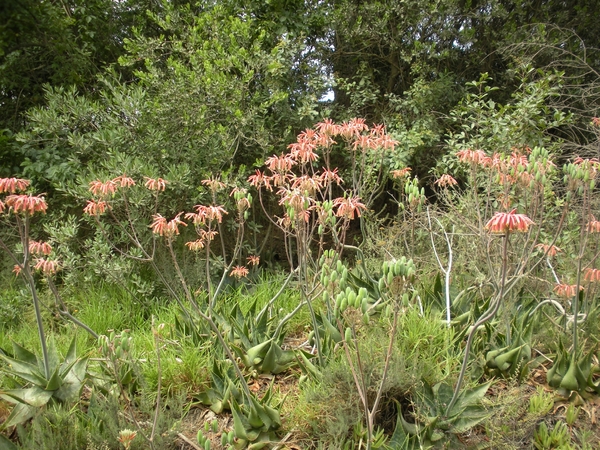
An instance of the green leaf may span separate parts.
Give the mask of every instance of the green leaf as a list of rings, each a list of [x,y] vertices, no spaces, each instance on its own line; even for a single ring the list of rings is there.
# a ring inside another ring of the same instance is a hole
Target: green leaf
[[[23,403],[17,403],[14,407],[6,421],[2,424],[1,428],[4,429],[23,423],[28,420],[36,414],[37,408]]]
[[[18,447],[11,441],[5,437],[1,434],[0,435],[0,450],[17,450]]]
[[[35,386],[34,387],[23,389],[15,389],[3,391],[0,395],[3,398],[13,403],[24,403],[36,407],[40,407],[46,405],[53,394],[53,391],[47,391],[39,387]]]
[[[36,356],[23,347],[13,341],[14,360],[16,360],[24,362],[37,367],[38,365],[38,360]]]

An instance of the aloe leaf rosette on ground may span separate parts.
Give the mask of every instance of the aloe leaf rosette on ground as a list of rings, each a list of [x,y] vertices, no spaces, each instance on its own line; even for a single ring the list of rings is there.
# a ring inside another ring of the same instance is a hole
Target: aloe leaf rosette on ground
[[[87,358],[76,358],[76,341],[74,337],[64,359],[61,359],[52,340],[48,346],[48,362],[49,366],[47,372],[43,360],[16,343],[13,343],[13,355],[0,354],[0,356],[9,366],[3,370],[8,374],[24,381],[20,388],[1,391],[0,397],[15,405],[10,415],[1,427],[5,428],[22,423],[33,417],[38,409],[53,401],[60,402],[68,402],[78,398],[86,376]],[[44,374],[49,373],[49,378]]]
[[[410,423],[405,418],[398,402],[398,418],[395,431],[389,442],[388,447],[394,449],[411,449],[423,448],[421,445],[434,446],[453,439],[454,435],[465,433],[489,417],[489,412],[480,404],[492,382],[486,383],[471,389],[461,391],[451,409],[446,412],[447,406],[453,397],[453,390],[451,386],[445,383],[438,383],[432,387],[425,381],[421,396],[417,403],[417,412],[414,423]]]

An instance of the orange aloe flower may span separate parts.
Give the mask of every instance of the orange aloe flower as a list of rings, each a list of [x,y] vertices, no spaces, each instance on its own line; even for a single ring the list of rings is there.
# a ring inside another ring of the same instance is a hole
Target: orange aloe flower
[[[339,185],[343,183],[343,179],[338,175],[338,169],[336,168],[332,170],[327,169],[323,167],[323,172],[320,176],[320,180],[322,185],[324,185],[333,182]]]
[[[40,212],[45,213],[47,209],[47,204],[45,200],[42,196],[24,195],[26,194],[19,195],[15,194],[6,197],[6,204],[14,213],[22,213],[32,215],[36,212]]]
[[[529,227],[535,223],[525,214],[517,214],[515,209],[514,209],[508,213],[502,212],[498,212],[489,220],[485,226],[486,229],[493,233],[504,233],[510,231],[515,231],[524,232],[528,231]]]
[[[238,279],[245,277],[249,274],[249,270],[246,267],[242,266],[235,266],[232,270],[230,274],[232,276]]]
[[[558,284],[554,287],[554,291],[558,297],[566,298],[570,298],[575,296],[577,285],[570,285],[566,284],[562,283],[564,284]],[[583,290],[583,286],[579,286],[580,290]]]
[[[349,219],[354,219],[356,213],[359,218],[361,215],[361,210],[366,210],[366,206],[360,202],[360,198],[357,196],[344,198],[340,197],[333,200],[333,206],[338,208],[335,214],[338,217],[343,217]]]
[[[53,260],[41,259],[37,259],[35,264],[34,269],[40,271],[45,275],[50,275],[56,273],[59,269],[59,265],[58,261]]]
[[[584,271],[584,280],[588,282],[593,283],[600,281],[600,269],[593,269],[589,268]]]
[[[104,197],[109,196],[107,195],[112,195],[116,192],[117,184],[115,181],[111,180],[104,182],[98,181],[100,180],[96,180],[89,183],[90,187],[89,189],[92,194]]]
[[[13,194],[19,191],[25,191],[30,184],[29,180],[14,178],[0,178],[0,193],[8,193]]]
[[[224,183],[217,179],[213,177],[201,181],[201,185],[208,186],[211,191],[214,192],[218,192],[218,191],[223,189],[226,187],[225,183]]]
[[[457,185],[458,183],[451,175],[447,174],[443,174],[435,183],[437,185],[443,187],[447,187]]]
[[[109,206],[106,201],[99,201],[89,200],[83,211],[86,214],[93,216],[98,216],[104,213]]]
[[[160,191],[164,191],[166,187],[167,181],[161,178],[154,179],[148,177],[144,177],[146,181],[145,183],[145,187],[150,190]]]
[[[188,242],[187,241],[185,245],[192,251],[198,251],[204,248],[205,244],[204,240],[200,239],[196,239],[198,240]]]
[[[126,175],[124,174],[120,176],[113,179],[112,182],[122,188],[134,186],[136,184],[134,180]]]
[[[0,200],[0,213],[3,213],[6,208],[6,207],[5,203]]]
[[[596,220],[595,216],[591,216],[591,220],[587,223],[586,230],[591,233],[599,233],[600,231],[600,221]]]
[[[273,172],[288,172],[297,163],[290,154],[286,155],[282,154],[280,156],[274,155],[266,159],[265,163],[269,169]]]
[[[406,167],[406,168],[396,170],[392,170],[390,173],[394,179],[403,178],[409,175],[412,169],[410,167]]]
[[[18,276],[21,272],[23,268],[20,264],[15,264],[13,267],[13,271],[11,272],[15,273],[15,276]]]
[[[484,166],[489,166],[491,162],[491,158],[488,157],[484,151],[480,150],[476,150],[466,149],[467,150],[462,150],[456,153],[457,157],[458,157],[460,162],[463,162],[473,164],[478,164]]]
[[[218,223],[222,223],[223,215],[228,214],[223,206],[213,206],[195,205],[194,208],[196,211],[196,213],[186,213],[185,216],[186,219],[191,219],[195,225],[206,224],[207,221],[212,221],[217,220]]]
[[[256,255],[251,255],[247,257],[247,259],[248,263],[252,266],[257,266],[260,262],[260,257]]]
[[[271,177],[266,176],[261,171],[257,169],[254,175],[249,176],[248,181],[253,187],[260,188],[263,184],[268,191],[272,191],[271,181]]]
[[[29,242],[29,252],[33,255],[41,256],[42,255],[46,255],[46,256],[50,254],[52,250],[52,247],[46,242],[44,242],[34,241],[33,240]]]
[[[153,215],[153,222],[150,226],[152,232],[159,235],[159,236],[172,237],[179,234],[179,225],[186,226],[188,225],[179,218],[184,213],[180,212],[170,221],[167,221],[162,215],[158,214]]]
[[[547,254],[547,256],[552,257],[556,256],[556,254],[562,251],[559,247],[552,245],[540,243],[536,245],[536,248],[540,248],[543,252]]]

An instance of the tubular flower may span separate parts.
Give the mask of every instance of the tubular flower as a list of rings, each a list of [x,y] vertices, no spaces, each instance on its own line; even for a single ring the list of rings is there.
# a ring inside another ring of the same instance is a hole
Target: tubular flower
[[[562,251],[559,247],[552,245],[540,243],[536,245],[536,248],[540,248],[548,257],[553,257],[557,255],[557,253],[561,252]]]
[[[30,241],[29,244],[29,252],[33,255],[39,256],[44,255],[48,255],[52,252],[52,247],[46,242]]]
[[[321,190],[322,184],[320,176],[316,175],[312,176],[304,175],[305,176],[295,177],[292,181],[292,189],[298,189],[302,192],[308,192],[309,195],[313,196],[316,192]]]
[[[110,180],[103,182],[96,180],[89,183],[90,187],[89,189],[92,194],[100,196],[105,197],[109,195],[114,195],[115,191],[116,193],[117,184],[114,180]]]
[[[158,214],[153,215],[153,222],[150,226],[152,232],[159,235],[159,236],[172,237],[179,234],[178,225],[186,226],[188,225],[179,218],[184,213],[180,212],[171,221],[167,221],[162,215]]]
[[[145,187],[150,190],[159,191],[164,191],[166,187],[167,181],[161,178],[154,179],[148,177],[144,177],[146,181],[145,183]]]
[[[3,213],[6,208],[6,206],[0,199],[0,213]]]
[[[185,216],[186,219],[191,219],[195,225],[206,224],[207,221],[211,222],[212,221],[217,220],[218,224],[222,222],[223,216],[224,214],[228,214],[223,206],[211,206],[198,205],[194,206],[196,213],[186,213]]]
[[[500,212],[495,213],[493,217],[489,220],[485,226],[486,229],[493,233],[504,233],[510,231],[528,232],[528,227],[535,224],[532,220],[524,214],[519,214],[515,213],[516,209],[514,209],[508,213]]]
[[[9,195],[6,199],[6,204],[14,213],[23,213],[32,215],[36,212],[40,212],[45,213],[47,209],[47,204],[44,198],[40,196],[26,195],[18,195]]]
[[[248,181],[253,187],[260,188],[263,184],[268,191],[272,191],[271,178],[265,175],[257,169],[254,175],[249,176]]]
[[[457,157],[458,157],[460,162],[464,162],[476,165],[489,166],[491,159],[486,155],[484,151],[480,150],[476,150],[466,149],[467,150],[462,150],[456,153]]]
[[[98,201],[90,200],[84,209],[84,213],[93,216],[98,216],[104,213],[109,206],[106,201]]]
[[[248,263],[252,266],[257,266],[260,262],[260,257],[256,255],[251,255],[247,257],[247,259]]]
[[[591,233],[599,233],[600,231],[600,221],[596,220],[594,216],[591,216],[591,220],[587,223],[586,230]]]
[[[230,274],[231,276],[236,278],[239,279],[243,277],[245,277],[249,274],[249,270],[246,267],[242,266],[235,266],[232,270]]]
[[[360,202],[360,198],[356,196],[354,197],[342,198],[342,197],[334,199],[333,202],[333,206],[338,208],[335,214],[338,217],[343,217],[347,219],[354,219],[356,213],[359,218],[361,215],[361,210],[366,210],[366,206]]]
[[[394,179],[403,178],[410,175],[411,170],[413,170],[409,167],[405,167],[407,168],[396,170],[394,170],[390,172],[392,176]]]
[[[299,161],[303,164],[316,161],[318,159],[318,155],[314,151],[317,147],[315,143],[311,142],[306,138],[301,138],[301,134],[298,138],[298,142],[289,145],[288,147],[290,150],[290,157],[297,161]]]
[[[217,192],[225,188],[226,187],[225,183],[222,182],[215,178],[211,177],[210,179],[206,179],[201,181],[202,185],[208,186],[211,191],[213,192]]]
[[[198,240],[188,242],[187,241],[185,245],[192,251],[198,251],[204,248],[205,247],[205,243],[202,239],[198,239]]]
[[[323,168],[323,172],[320,176],[320,180],[322,185],[325,185],[330,183],[333,182],[339,185],[343,182],[342,178],[338,175],[338,169],[331,170]]]
[[[13,266],[13,271],[11,272],[15,273],[15,276],[19,276],[23,268],[21,265],[17,264]]]
[[[126,175],[124,174],[120,176],[113,179],[112,182],[122,188],[134,186],[136,184],[134,180]]]
[[[0,178],[0,193],[8,193],[13,194],[19,191],[25,191],[30,184],[29,180],[14,178]]]
[[[273,172],[288,172],[297,163],[291,155],[287,155],[281,154],[280,156],[274,155],[266,159],[265,163],[269,169]]]
[[[315,127],[320,134],[324,134],[330,136],[334,136],[340,133],[340,127],[334,123],[331,119],[325,119],[324,121],[316,124]]]
[[[40,271],[45,275],[50,275],[56,273],[59,269],[59,265],[58,261],[52,260],[42,259],[38,259],[35,264],[34,269]]]
[[[600,269],[593,269],[589,268],[584,271],[584,280],[588,282],[592,283],[600,281]]]
[[[443,174],[435,183],[437,185],[443,187],[447,187],[457,185],[458,183],[451,175],[447,174]]]
[[[575,296],[577,285],[559,284],[557,284],[554,289],[554,291],[558,297],[565,298],[570,298]],[[583,286],[579,286],[579,290],[583,290]]]

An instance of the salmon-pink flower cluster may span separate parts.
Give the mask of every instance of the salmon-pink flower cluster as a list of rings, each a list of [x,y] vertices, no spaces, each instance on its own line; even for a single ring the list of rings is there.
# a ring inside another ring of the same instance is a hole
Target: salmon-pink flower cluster
[[[223,206],[213,206],[197,205],[193,207],[197,213],[186,213],[185,218],[193,221],[194,225],[204,225],[208,222],[217,221],[218,223],[222,223],[223,215],[228,214]]]
[[[558,247],[557,246],[548,244],[541,243],[536,245],[536,248],[540,248],[548,257],[553,257],[557,255],[557,253],[561,252],[562,250]]]
[[[362,211],[366,210],[366,206],[360,202],[360,198],[356,196],[341,198],[337,198],[333,200],[333,206],[338,208],[334,215],[337,217],[342,217],[348,219],[354,219],[355,215],[360,218]]]
[[[52,251],[52,247],[46,242],[35,241],[31,240],[33,241],[29,241],[29,253],[36,256],[40,256],[44,255],[45,256],[49,255]]]
[[[116,191],[117,187],[117,183],[115,181],[111,180],[104,182],[97,180],[95,180],[89,183],[90,187],[89,189],[92,194],[97,196],[106,197],[110,195],[114,195]]]
[[[586,230],[591,233],[600,233],[600,221],[596,220],[595,216],[591,216],[591,220],[589,220],[586,226]]]
[[[192,251],[196,251],[200,250],[204,248],[208,242],[212,241],[218,234],[218,232],[214,231],[198,230],[199,239],[192,241],[186,243],[185,245]]]
[[[22,195],[14,194],[5,198],[5,205],[10,208],[13,212],[18,214],[21,213],[29,215],[32,215],[37,212],[45,213],[47,209],[47,204],[45,200],[42,196],[38,196],[21,194]]]
[[[275,172],[284,173],[289,172],[292,168],[297,162],[291,154],[282,154],[278,156],[274,155],[268,158],[265,163],[271,172]]]
[[[249,271],[247,267],[241,266],[238,265],[233,268],[230,273],[231,276],[236,278],[239,279],[243,277],[246,277],[249,273]]]
[[[591,283],[595,283],[600,281],[600,269],[595,269],[589,268],[584,271],[584,281],[590,282]]]
[[[204,240],[200,239],[196,239],[198,240],[186,242],[186,245],[190,251],[198,251],[204,248],[205,244]]]
[[[188,225],[179,218],[184,213],[180,212],[173,219],[169,221],[161,215],[157,214],[153,215],[153,221],[150,227],[153,233],[170,238],[176,235],[179,235],[179,225],[186,226]]]
[[[487,166],[492,161],[483,150],[478,150],[466,149],[457,152],[456,154],[460,162],[467,163],[474,165],[480,165]]]
[[[577,285],[570,285],[566,284],[562,283],[564,284],[558,284],[554,287],[554,291],[557,296],[563,298],[570,298],[574,297],[577,291]],[[583,286],[579,286],[579,290],[583,290]]]
[[[123,175],[117,177],[112,180],[112,182],[116,184],[119,187],[123,188],[127,188],[135,185],[136,184],[134,180],[132,178],[127,176],[128,175],[123,174]]]
[[[57,272],[60,267],[58,261],[53,260],[41,259],[37,259],[33,269],[39,271],[46,275],[51,275]]]
[[[14,276],[19,276],[23,268],[20,264],[14,264],[12,272],[16,275]]]
[[[516,209],[514,209],[508,213],[504,212],[498,212],[489,220],[485,226],[486,229],[493,233],[503,233],[516,231],[523,232],[528,231],[529,227],[535,223],[526,215],[516,213]]]
[[[104,213],[110,207],[106,201],[99,201],[89,200],[83,211],[87,214],[91,216],[98,216]]]
[[[260,257],[256,255],[251,255],[247,257],[247,259],[248,263],[252,266],[256,266],[259,265],[260,261]]]
[[[402,178],[403,178],[410,175],[410,172],[413,170],[409,167],[408,167],[401,169],[393,170],[390,172],[393,178],[397,179]]]
[[[208,179],[206,179],[201,181],[202,185],[207,186],[208,186],[211,191],[213,192],[217,192],[225,188],[226,187],[225,183],[222,182],[216,178],[212,177]]]
[[[145,187],[150,190],[159,191],[165,191],[166,185],[169,182],[161,178],[154,179],[148,177],[144,177],[146,181],[145,182]]]
[[[335,183],[339,185],[343,183],[343,179],[338,175],[338,169],[336,168],[332,170],[327,169],[323,168],[323,172],[321,173],[320,178],[321,185],[326,185],[330,183]]]
[[[21,192],[25,191],[30,184],[30,181],[25,179],[20,179],[12,177],[13,178],[0,178],[0,193],[6,193],[13,194],[17,192]]]
[[[442,187],[448,187],[457,185],[458,183],[451,175],[447,174],[443,174],[438,180],[436,180],[435,184]]]

